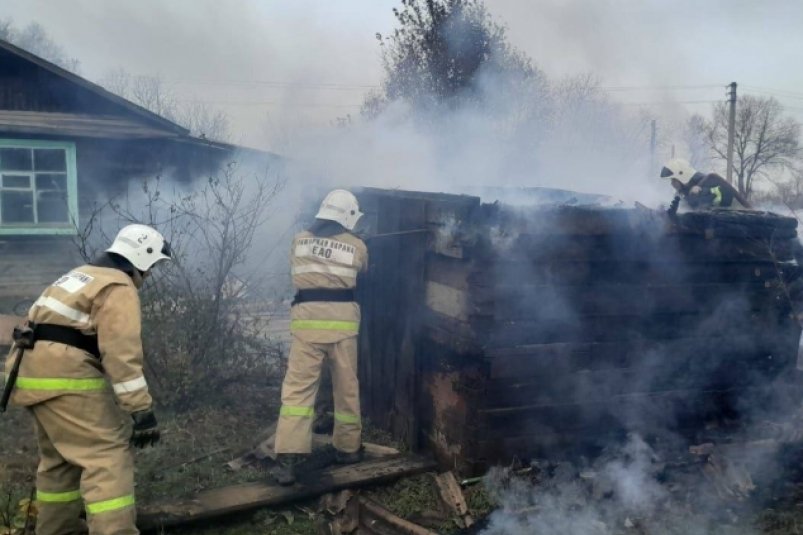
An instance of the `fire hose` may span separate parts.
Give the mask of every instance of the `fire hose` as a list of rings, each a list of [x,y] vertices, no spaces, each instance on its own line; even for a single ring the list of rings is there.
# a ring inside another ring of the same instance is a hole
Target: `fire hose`
[[[372,239],[389,237],[406,235],[426,233],[430,232],[430,229],[421,228],[423,229],[415,229],[393,232],[377,234],[365,237],[366,240],[372,240]]]

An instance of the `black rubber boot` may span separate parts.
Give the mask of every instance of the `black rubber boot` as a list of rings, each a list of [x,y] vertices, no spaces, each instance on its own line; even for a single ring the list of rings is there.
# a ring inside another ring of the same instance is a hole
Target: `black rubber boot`
[[[301,464],[306,456],[302,454],[277,454],[276,466],[272,468],[271,475],[279,485],[286,486],[293,485],[296,481],[296,467]]]
[[[353,452],[344,452],[340,450],[336,450],[335,455],[335,459],[336,463],[341,464],[354,464],[359,462],[363,460],[364,448],[361,446],[357,451]]]
[[[321,434],[332,434],[334,427],[334,419],[333,414],[326,412],[322,413],[318,413],[313,424],[313,429],[314,433]]]

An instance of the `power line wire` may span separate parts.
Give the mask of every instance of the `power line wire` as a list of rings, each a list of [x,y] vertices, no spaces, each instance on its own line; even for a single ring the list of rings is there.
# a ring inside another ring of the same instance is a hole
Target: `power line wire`
[[[362,84],[299,82],[295,82],[264,80],[254,80],[196,79],[194,80],[167,80],[167,83],[176,84],[215,85],[254,85],[267,86],[281,88],[291,88],[339,90],[353,90],[376,89],[381,85],[373,84]]]
[[[701,89],[724,88],[728,86],[721,84],[706,84],[704,85],[680,85],[658,86],[599,86],[599,89],[606,91],[644,91],[677,90],[692,90]]]
[[[213,85],[260,85],[278,87],[289,87],[346,90],[375,89],[381,88],[381,84],[328,82],[295,82],[275,80],[267,80],[219,79],[167,79],[167,83],[180,84]],[[599,89],[606,91],[630,91],[689,90],[719,88],[726,88],[725,84],[700,84],[696,85],[633,85],[599,86]]]
[[[302,108],[306,107],[311,108],[359,108],[363,104],[345,104],[323,103],[303,103],[275,101],[233,101],[211,100],[199,100],[195,102],[206,104],[226,105],[237,106],[282,106],[290,108]]]
[[[749,89],[755,90],[761,92],[778,94],[776,95],[780,96],[788,97],[790,98],[803,99],[803,93],[796,92],[789,90],[757,86],[745,85],[744,88]]]
[[[670,100],[666,101],[660,101],[638,102],[616,102],[617,104],[624,105],[657,105],[680,104],[710,104],[715,103],[724,102],[724,100],[691,100],[681,101]]]

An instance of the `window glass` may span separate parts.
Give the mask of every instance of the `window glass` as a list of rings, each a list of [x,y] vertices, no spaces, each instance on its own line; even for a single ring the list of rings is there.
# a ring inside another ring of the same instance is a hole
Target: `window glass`
[[[34,169],[37,171],[66,171],[66,153],[64,149],[34,149]]]
[[[72,145],[62,142],[51,141],[1,140],[0,145],[0,235],[29,234],[68,234],[74,231],[73,224],[78,225],[76,189],[75,149]]]
[[[33,191],[24,191],[4,190],[0,192],[0,219],[2,223],[34,223],[33,196]]]
[[[32,153],[31,149],[23,148],[0,148],[0,170],[24,171],[28,171],[33,169]]]
[[[36,187],[38,191],[45,190],[50,190],[67,191],[67,179],[66,174],[56,174],[36,173]]]
[[[39,223],[70,223],[66,191],[38,191],[37,196],[37,217]]]
[[[23,175],[3,174],[1,183],[3,188],[20,188],[31,189],[31,179],[30,175]]]

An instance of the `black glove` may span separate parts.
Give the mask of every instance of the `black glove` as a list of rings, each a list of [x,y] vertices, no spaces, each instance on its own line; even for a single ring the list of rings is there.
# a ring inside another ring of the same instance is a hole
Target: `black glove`
[[[131,445],[137,448],[143,448],[148,445],[154,445],[160,440],[160,433],[155,415],[152,409],[136,412],[131,415],[134,423],[132,436],[130,441]]]
[[[667,208],[667,213],[670,217],[674,217],[677,213],[678,208],[681,201],[681,195],[675,195],[668,209]]]

